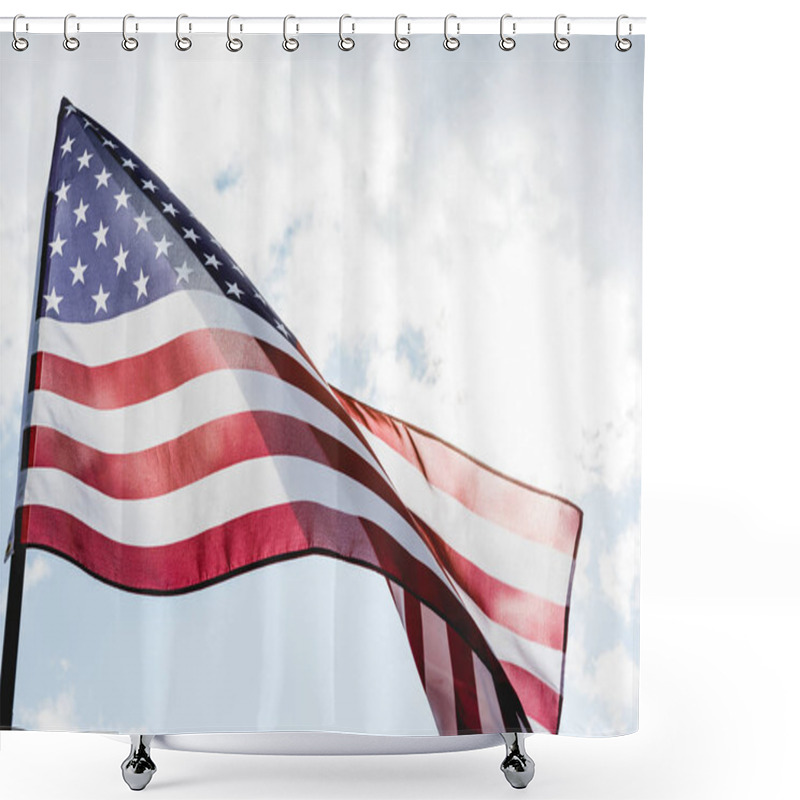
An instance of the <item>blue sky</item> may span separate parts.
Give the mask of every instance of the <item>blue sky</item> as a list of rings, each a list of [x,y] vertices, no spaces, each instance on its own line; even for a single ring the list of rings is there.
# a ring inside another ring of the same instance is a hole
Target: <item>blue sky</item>
[[[438,37],[418,37],[409,53],[399,54],[381,37],[362,36],[354,53],[340,54],[332,37],[310,37],[291,58],[265,41],[231,57],[219,42],[199,40],[188,54],[178,53],[167,35],[127,55],[115,36],[87,38],[78,55],[64,52],[59,37],[41,37],[39,61],[3,52],[2,93],[16,100],[3,106],[0,199],[0,257],[6,277],[0,302],[0,523],[7,532],[13,511],[20,410],[38,234],[56,113],[62,94],[103,122],[163,177],[254,280],[331,382],[369,402],[423,426],[513,476],[570,498],[586,512],[571,615],[562,731],[585,736],[631,731],[637,724],[640,351],[641,88],[643,47],[621,59],[607,37],[580,37],[564,55],[532,42],[507,55],[492,37],[469,37],[457,53],[446,53]],[[180,727],[260,725],[256,707],[278,725],[414,733],[435,731],[384,579],[330,559],[310,558],[260,570],[183,598],[144,598],[113,591],[52,555],[37,552],[28,558],[17,702],[23,725],[114,730],[143,713]],[[223,668],[234,671],[231,686],[201,707],[194,700]],[[318,667],[303,676],[287,670],[279,653],[293,653]],[[152,665],[169,662],[184,679],[154,672]],[[0,609],[5,601],[8,564],[0,568]],[[380,690],[386,678],[397,692]]]

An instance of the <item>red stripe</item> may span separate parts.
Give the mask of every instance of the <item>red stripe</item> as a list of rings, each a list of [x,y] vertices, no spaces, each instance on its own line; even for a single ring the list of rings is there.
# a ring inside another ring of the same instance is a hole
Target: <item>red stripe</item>
[[[559,650],[564,646],[565,607],[528,592],[523,591],[489,575],[455,550],[416,515],[412,515],[417,525],[424,529],[444,568],[489,618],[529,640]]]
[[[554,548],[573,557],[582,515],[581,510],[567,500],[526,485],[498,472],[431,434],[392,416],[379,411],[335,389],[339,401],[352,417],[407,460],[422,473],[430,484],[452,496],[468,509],[525,538]]]
[[[38,352],[41,368],[37,377],[36,388],[49,390],[81,404],[100,409],[111,409],[142,402],[174,389],[197,376],[221,369],[249,369],[279,377],[311,394],[317,391],[329,396],[303,366],[283,351],[250,335],[224,329],[203,329],[181,335],[158,347],[141,354],[102,365],[91,367],[48,352]]]
[[[41,381],[42,365],[42,358],[38,356],[41,354],[36,353],[33,357],[34,361],[34,365],[33,378],[34,383],[33,388],[37,388]]]
[[[92,368],[42,350],[36,353],[37,369],[34,388],[51,391],[76,402],[98,409],[113,409],[147,400],[169,391],[198,376],[220,369],[247,369],[272,375],[308,394],[329,410],[372,452],[362,432],[334,396],[303,366],[282,350],[249,335],[223,329],[205,329],[185,334],[145,353]]]
[[[423,688],[425,688],[424,649],[420,602],[414,595],[404,591],[405,628],[411,649]]]
[[[380,527],[369,521],[309,502],[299,502],[256,511],[207,530],[189,539],[165,545],[144,548],[120,543],[110,539],[61,510],[41,505],[24,506],[20,543],[46,548],[62,554],[93,575],[121,587],[148,593],[168,593],[186,591],[270,560],[317,553],[338,557],[382,572],[417,596],[456,629],[492,673],[505,719],[513,720],[517,709],[521,709],[518,699],[502,668],[475,623],[454,595],[430,569],[412,556]]]
[[[535,720],[551,733],[556,733],[558,729],[558,722],[560,694],[525,669],[509,662],[501,661],[502,666],[518,695],[527,715]]]
[[[234,414],[216,419],[195,428],[174,439],[141,451],[118,454],[105,453],[46,426],[31,427],[28,466],[57,468],[111,497],[122,499],[138,499],[158,496],[173,491],[242,461],[280,455],[298,456],[327,465],[359,481],[388,502],[413,525],[407,511],[385,478],[367,461],[333,436],[300,419],[271,411],[255,411]]]
[[[482,733],[482,729],[479,710],[473,663],[472,652],[461,637],[457,636],[451,627],[447,626],[448,642],[452,666],[458,734]]]
[[[284,351],[250,335],[223,329],[205,329],[184,334],[158,347],[139,355],[98,366],[91,367],[44,351],[37,352],[37,372],[35,388],[48,390],[79,403],[98,409],[111,409],[145,401],[171,390],[198,376],[222,369],[246,369],[272,375],[308,394],[331,411],[366,445],[363,433],[338,402],[308,370]]]

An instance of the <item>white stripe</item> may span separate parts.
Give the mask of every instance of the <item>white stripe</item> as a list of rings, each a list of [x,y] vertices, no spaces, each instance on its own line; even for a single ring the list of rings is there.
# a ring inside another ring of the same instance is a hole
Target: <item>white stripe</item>
[[[169,493],[152,498],[128,500],[114,499],[83,483],[66,472],[50,468],[28,468],[21,504],[33,504],[60,508],[115,541],[134,546],[151,547],[184,540],[203,531],[253,511],[292,502],[308,501],[370,520],[382,528],[413,556],[426,565],[448,586],[452,585],[416,532],[391,506],[359,482],[327,466],[296,456],[272,456],[237,463]]]
[[[524,638],[497,622],[488,617],[460,587],[455,587],[460,601],[474,621],[494,653],[499,660],[510,662],[534,674],[558,693],[560,686],[563,652]]]
[[[169,441],[199,426],[228,415],[251,411],[269,411],[288,415],[306,422],[331,435],[356,452],[382,473],[382,468],[366,446],[335,414],[311,396],[275,376],[248,370],[220,370],[193,378],[173,390],[137,404],[115,409],[94,409],[49,391],[37,390],[32,403],[29,424],[54,428],[82,443],[106,453],[125,453],[141,451]]]
[[[483,733],[500,732],[505,731],[505,726],[493,679],[488,669],[473,650],[472,656],[481,728]]]
[[[424,659],[425,689],[441,735],[452,735],[458,733],[456,716],[454,682],[447,630],[447,623],[425,605],[420,603],[422,627]]]
[[[90,366],[96,366],[136,356],[158,347],[182,334],[212,328],[220,328],[255,336],[283,351],[304,366],[317,381],[325,386],[307,361],[292,344],[265,320],[244,306],[219,293],[201,290],[183,290],[173,292],[138,309],[115,317],[90,323],[68,322],[44,316],[37,320],[38,334],[38,349]]]
[[[515,587],[561,605],[566,602],[572,563],[571,556],[541,544],[526,539],[479,515],[467,508],[452,496],[428,483],[423,474],[407,460],[379,438],[364,427],[360,426],[374,452],[389,476],[404,504],[430,526],[444,541],[465,558],[493,577]]]

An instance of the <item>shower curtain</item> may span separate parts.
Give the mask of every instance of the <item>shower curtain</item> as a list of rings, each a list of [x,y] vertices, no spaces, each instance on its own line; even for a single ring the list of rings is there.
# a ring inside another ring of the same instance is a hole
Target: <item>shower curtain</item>
[[[341,49],[337,35],[300,35],[292,52],[275,36],[247,36],[238,51],[226,48],[224,35],[197,36],[183,52],[170,34],[148,34],[129,52],[114,34],[84,34],[73,52],[56,35],[38,35],[19,53],[3,38],[0,170],[2,524],[10,533],[0,580],[4,607],[0,723],[3,729],[154,733],[315,731],[417,736],[536,731],[593,737],[629,733],[638,727],[641,290],[641,176],[643,36],[625,53],[612,35],[576,36],[563,52],[546,35],[527,35],[506,51],[492,35],[467,36],[451,51],[434,35],[417,35],[403,51],[386,35],[355,35],[352,50]]]

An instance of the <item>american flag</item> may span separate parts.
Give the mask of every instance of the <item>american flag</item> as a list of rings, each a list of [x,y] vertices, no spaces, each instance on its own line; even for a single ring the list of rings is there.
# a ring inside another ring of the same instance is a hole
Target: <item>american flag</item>
[[[64,99],[60,109],[45,212],[14,530],[9,545],[51,551],[119,589],[152,595],[188,592],[269,563],[310,554],[334,557],[374,570],[386,578],[438,728],[442,735],[537,730],[559,732],[569,605],[582,513],[573,503],[506,477],[428,432],[376,410],[328,384],[291,331],[230,256],[156,174],[103,126]]]

